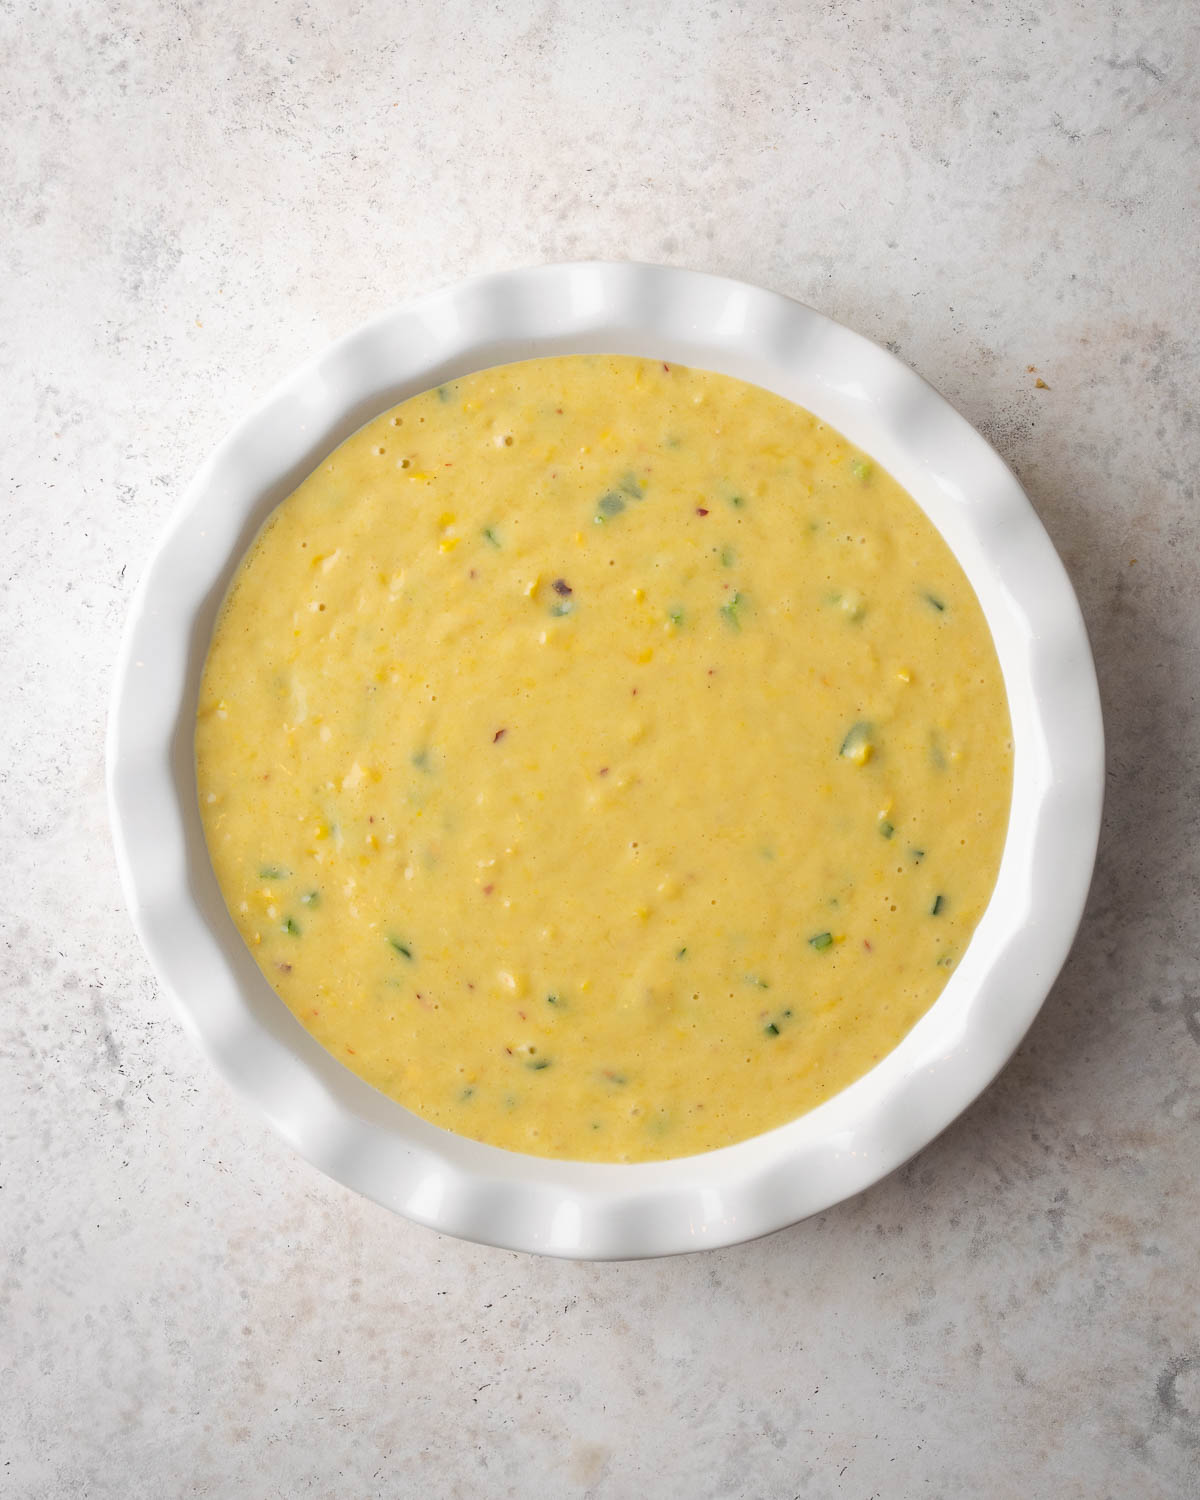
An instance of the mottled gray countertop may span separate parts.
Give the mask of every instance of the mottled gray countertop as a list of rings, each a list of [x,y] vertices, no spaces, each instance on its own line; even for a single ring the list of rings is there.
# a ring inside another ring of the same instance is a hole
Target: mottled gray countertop
[[[9,0],[2,4],[3,585],[0,591],[0,987],[0,1494],[27,1497],[319,1496],[1088,1497],[1200,1496],[1200,573],[1198,25],[1193,0],[795,3],[523,4]],[[102,744],[114,656],[131,591],[190,474],[248,404],[327,341],[396,301],[478,271],[587,256],[657,260],[732,274],[796,296],[895,349],[985,432],[1020,475],[1075,580],[1098,659],[1109,737],[1109,796],[1097,878],[1075,953],[1015,1061],[976,1106],[908,1167],[852,1202],[754,1245],[663,1262],[571,1265],[463,1245],[391,1217],[296,1160],[197,1057],[164,1003],[123,909],[105,817]]]

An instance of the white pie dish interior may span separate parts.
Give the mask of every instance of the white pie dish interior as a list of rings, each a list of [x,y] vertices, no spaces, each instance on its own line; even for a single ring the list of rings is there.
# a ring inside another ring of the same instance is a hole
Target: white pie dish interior
[[[886,351],[801,304],[746,284],[698,273],[645,265],[588,263],[525,269],[471,281],[390,312],[337,343],[274,390],[223,442],[193,482],[137,590],[118,666],[107,748],[110,805],[121,878],[137,930],[180,1019],[215,1065],[293,1147],[332,1177],[411,1219],[465,1239],[570,1257],[626,1258],[704,1249],[756,1237],[826,1208],[874,1183],[928,1143],[980,1094],[1017,1048],[1065,959],[1082,912],[1095,857],[1103,788],[1103,737],[1096,678],[1083,622],[1068,577],[1019,484],[997,454],[935,391]],[[644,355],[727,373],[778,391],[828,421],[887,468],[922,506],[954,551],[984,606],[1006,681],[1015,739],[1011,824],[995,893],[971,944],[941,997],[900,1045],[864,1077],[811,1113],[762,1136],[701,1156],[636,1166],[580,1164],[518,1155],[453,1135],[413,1115],[351,1074],[303,1030],[261,975],[225,909],[207,854],[196,801],[192,738],[199,677],[217,610],[233,571],[266,516],[327,453],[371,417],[408,396],[479,368],[542,355],[591,351]]]

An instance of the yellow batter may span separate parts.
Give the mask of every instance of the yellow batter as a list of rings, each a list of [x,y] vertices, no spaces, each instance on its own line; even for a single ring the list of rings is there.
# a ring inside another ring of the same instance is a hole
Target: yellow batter
[[[987,903],[999,863],[1011,795],[1011,733],[1000,668],[977,600],[945,543],[898,484],[828,427],[782,398],[724,376],[639,359],[602,356],[546,359],[488,370],[411,399],[357,432],[276,509],[236,575],[208,653],[196,734],[199,795],[213,864],[231,913],[271,985],[321,1043],[368,1082],[445,1128],[511,1149],[561,1157],[628,1161],[685,1155],[734,1142],[789,1120],[841,1089],[893,1048],[940,993]]]

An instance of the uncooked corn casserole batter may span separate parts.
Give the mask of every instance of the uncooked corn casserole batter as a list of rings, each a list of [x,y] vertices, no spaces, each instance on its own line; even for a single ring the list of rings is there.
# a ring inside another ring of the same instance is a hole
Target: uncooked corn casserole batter
[[[199,796],[212,863],[231,914],[266,978],[304,1026],[344,1065],[413,1111],[450,1130],[513,1150],[578,1159],[634,1161],[685,1155],[733,1143],[796,1118],[859,1077],[898,1043],[945,987],[990,897],[1001,855],[1011,794],[1011,731],[1001,671],[978,601],[948,547],[907,493],[835,431],[783,398],[725,376],[640,358],[570,355],[493,368],[417,396],[374,420],[340,447],[273,513],[236,574],[212,638],[195,734]]]

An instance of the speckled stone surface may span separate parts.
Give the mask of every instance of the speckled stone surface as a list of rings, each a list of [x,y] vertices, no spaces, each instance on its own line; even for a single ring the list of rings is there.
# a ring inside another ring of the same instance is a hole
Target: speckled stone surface
[[[0,1493],[17,1497],[312,1496],[799,1497],[1191,1497],[1200,1495],[1200,683],[1198,27],[1192,0],[957,3],[531,4],[2,0],[0,330],[5,378],[0,682]],[[1075,953],[1019,1055],[981,1102],[907,1168],[854,1201],[760,1243],[669,1262],[575,1266],[466,1246],[392,1218],[296,1161],[197,1058],[164,1005],[123,909],[108,838],[101,753],[112,666],[131,590],[192,471],[248,403],[331,338],[399,299],[479,271],[584,256],[657,260],[730,273],[797,296],[896,349],[990,437],[1020,475],[1074,577],[1097,653],[1110,742],[1109,796],[1098,876]]]

